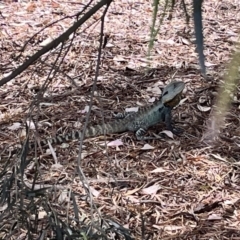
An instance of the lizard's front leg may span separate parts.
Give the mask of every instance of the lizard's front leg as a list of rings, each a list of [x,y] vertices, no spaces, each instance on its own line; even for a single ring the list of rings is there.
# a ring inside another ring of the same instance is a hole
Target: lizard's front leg
[[[178,135],[182,133],[184,131],[180,129],[173,128],[172,123],[172,119],[171,108],[168,108],[165,113],[165,119],[166,129],[170,131],[176,135]]]
[[[146,140],[154,140],[159,138],[157,137],[148,137],[143,135],[146,134],[147,130],[143,128],[139,128],[136,132],[135,135],[138,141],[139,139],[139,141]]]
[[[147,130],[143,129],[145,128],[140,128],[136,131],[135,135],[137,139],[137,140],[142,141],[140,140],[145,140],[146,137],[143,135],[145,135]]]

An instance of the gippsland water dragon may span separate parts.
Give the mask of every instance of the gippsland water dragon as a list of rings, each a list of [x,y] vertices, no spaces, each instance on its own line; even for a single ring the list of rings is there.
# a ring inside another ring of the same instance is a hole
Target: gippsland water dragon
[[[153,139],[153,137],[145,137],[144,135],[148,128],[160,122],[165,122],[167,130],[169,130],[175,133],[171,121],[171,110],[180,103],[181,95],[185,85],[184,82],[178,81],[174,81],[167,85],[163,90],[161,98],[156,102],[152,105],[140,108],[138,112],[134,112],[119,114],[116,115],[116,119],[113,121],[105,124],[92,126],[88,127],[85,132],[84,139],[98,136],[108,134],[121,133],[127,131],[131,131],[135,132],[137,140],[142,140]],[[39,142],[41,146],[47,145],[48,141],[52,144],[59,144],[73,140],[77,139],[81,139],[82,131],[74,130],[68,134],[62,135],[57,135],[56,137],[43,139]]]

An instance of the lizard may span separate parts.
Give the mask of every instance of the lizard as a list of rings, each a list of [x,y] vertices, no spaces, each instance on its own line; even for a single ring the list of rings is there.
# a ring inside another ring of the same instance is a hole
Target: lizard
[[[173,81],[166,86],[163,90],[161,98],[152,105],[140,108],[138,112],[126,112],[115,115],[116,119],[114,121],[100,125],[91,126],[87,128],[85,132],[84,139],[98,136],[106,134],[122,133],[123,132],[130,131],[135,132],[136,140],[140,140],[157,139],[152,137],[145,137],[144,135],[148,129],[150,127],[160,122],[165,122],[167,129],[171,131],[176,134],[178,133],[173,129],[171,121],[171,111],[174,107],[178,105],[181,99],[182,92],[185,86],[184,82],[180,81]],[[73,130],[73,131],[64,135],[57,135],[56,137],[43,139],[39,142],[41,146],[47,145],[48,141],[52,144],[59,144],[73,140],[77,139],[81,139],[82,132],[78,130]]]

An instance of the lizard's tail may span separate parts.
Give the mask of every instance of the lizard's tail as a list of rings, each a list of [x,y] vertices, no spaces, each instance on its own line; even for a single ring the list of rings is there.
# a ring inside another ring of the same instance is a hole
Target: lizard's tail
[[[108,123],[105,124],[92,126],[86,129],[85,136],[85,138],[93,137],[103,135],[105,134],[120,133],[128,130],[127,126],[120,120],[115,120],[115,121]]]
[[[94,137],[106,134],[118,133],[123,132],[127,130],[126,124],[122,124],[122,122],[117,120],[116,121],[108,123],[101,125],[97,125],[89,127],[86,129],[84,139],[87,138]],[[73,141],[71,140],[81,139],[82,133],[82,131],[76,130],[71,131],[71,132],[64,135],[58,135],[55,137],[47,139],[44,139],[40,141],[40,145],[43,146],[48,144],[49,141],[52,144],[60,144],[66,142]]]

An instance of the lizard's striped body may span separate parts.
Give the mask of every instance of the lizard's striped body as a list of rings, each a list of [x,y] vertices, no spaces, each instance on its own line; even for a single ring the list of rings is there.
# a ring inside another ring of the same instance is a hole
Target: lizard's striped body
[[[131,131],[136,132],[136,136],[138,140],[153,139],[151,138],[143,136],[147,129],[152,126],[160,122],[165,122],[168,130],[174,131],[171,124],[171,112],[172,108],[176,106],[180,101],[182,92],[184,88],[185,84],[182,82],[172,82],[164,88],[161,99],[152,105],[140,108],[138,112],[134,112],[117,115],[117,117],[122,119],[117,119],[111,122],[101,125],[97,125],[88,127],[85,132],[84,139],[102,135],[107,134],[119,133],[127,131]],[[54,138],[45,139],[39,142],[41,146],[46,145],[48,141],[54,144],[59,144],[64,142],[68,142],[75,139],[81,139],[82,131],[75,130],[70,133],[65,135],[59,135]]]

